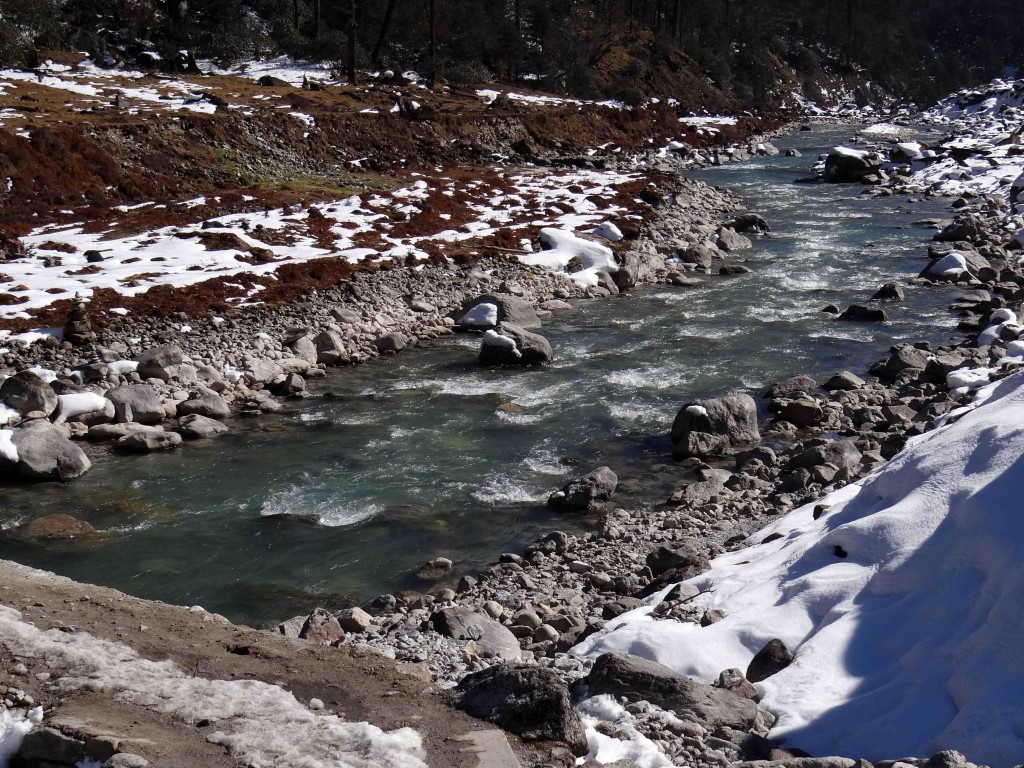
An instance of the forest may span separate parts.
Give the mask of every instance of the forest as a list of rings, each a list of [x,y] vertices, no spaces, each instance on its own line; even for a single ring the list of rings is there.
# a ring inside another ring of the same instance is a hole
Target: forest
[[[764,108],[795,87],[813,95],[825,83],[845,82],[863,94],[884,92],[898,99],[931,100],[965,84],[1004,74],[1007,66],[1024,66],[1024,19],[1015,0],[576,0],[165,0],[5,0],[0,6],[0,63],[31,66],[43,50],[60,49],[87,51],[98,61],[130,61],[144,52],[157,53],[162,67],[188,66],[188,61],[211,59],[222,65],[279,53],[333,62],[341,73],[408,68],[455,85],[499,81],[587,97],[616,98],[631,104],[697,87],[712,87],[738,107]]]

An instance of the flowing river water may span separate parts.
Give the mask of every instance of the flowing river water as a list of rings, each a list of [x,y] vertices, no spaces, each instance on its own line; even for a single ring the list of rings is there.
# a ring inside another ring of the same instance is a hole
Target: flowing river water
[[[823,377],[844,368],[861,373],[895,341],[947,340],[956,324],[934,289],[909,287],[906,302],[888,307],[893,321],[887,325],[842,323],[819,310],[825,305],[864,302],[881,283],[917,275],[925,262],[925,242],[933,232],[913,222],[948,215],[947,202],[859,198],[860,186],[796,184],[818,153],[849,138],[852,127],[829,127],[783,137],[777,146],[799,148],[803,158],[769,157],[689,174],[730,188],[770,221],[774,233],[741,254],[754,274],[709,280],[704,288],[646,287],[617,299],[582,301],[544,324],[558,360],[548,368],[522,371],[483,369],[475,364],[479,337],[454,336],[367,365],[334,370],[290,415],[235,422],[233,434],[169,454],[124,458],[98,457],[91,472],[70,486],[44,485],[0,489],[0,529],[58,511],[84,519],[104,533],[99,539],[35,546],[0,535],[0,556],[55,571],[78,580],[112,586],[142,597],[203,606],[237,621],[260,625],[324,604],[336,606],[407,588],[426,588],[410,574],[425,560],[442,555],[455,560],[455,573],[472,572],[550,530],[584,530],[588,520],[547,512],[544,499],[571,477],[607,463],[620,475],[622,504],[661,504],[684,475],[671,460],[667,432],[681,404],[739,389],[756,393],[767,383],[801,372]]]

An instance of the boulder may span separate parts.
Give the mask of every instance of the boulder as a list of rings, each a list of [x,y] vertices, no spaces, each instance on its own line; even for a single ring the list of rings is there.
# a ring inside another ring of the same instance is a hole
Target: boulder
[[[870,152],[852,149],[845,147],[837,147],[830,151],[826,159],[822,177],[828,183],[853,183],[862,182],[869,176],[878,173],[884,161],[883,157],[877,152]]]
[[[465,303],[455,316],[456,328],[464,330],[485,330],[495,328],[499,323],[506,322],[528,331],[540,329],[542,324],[532,304],[525,300],[512,295],[500,294],[496,295],[483,295]]]
[[[337,613],[336,617],[341,627],[345,632],[358,634],[367,632],[373,624],[371,615],[359,607],[354,607],[349,609],[345,609]]]
[[[245,378],[254,386],[258,387],[266,384],[272,381],[278,377],[284,375],[284,371],[282,367],[274,361],[268,358],[262,358],[250,361],[245,372]]]
[[[757,708],[755,703],[730,691],[716,688],[709,684],[683,676],[660,664],[628,654],[610,653],[598,657],[587,679],[590,696],[605,694],[625,698],[631,702],[646,700],[662,708],[671,710],[684,719],[693,719],[711,729],[723,726],[745,731],[750,730],[755,724]]]
[[[983,232],[980,221],[976,217],[969,215],[957,216],[953,221],[933,236],[933,240],[940,242],[976,242],[982,238]]]
[[[105,393],[106,397],[114,403],[115,409],[115,423],[135,422],[143,424],[158,424],[164,420],[166,413],[163,405],[154,388],[148,384],[137,384],[112,388]]]
[[[127,453],[144,453],[174,449],[180,446],[183,441],[182,435],[175,432],[163,431],[155,432],[136,432],[117,439],[113,446],[116,451]]]
[[[316,350],[316,360],[317,364],[334,365],[348,361],[348,354],[345,342],[339,334],[331,330],[325,330],[312,339]]]
[[[192,415],[197,415],[213,419],[225,419],[231,415],[230,407],[224,398],[218,394],[211,393],[178,403],[176,414],[180,417]]]
[[[50,480],[67,481],[81,476],[91,468],[91,462],[81,448],[67,438],[61,430],[48,422],[40,420],[33,420],[13,430],[11,441],[18,455],[18,461],[15,470],[20,477],[36,480]]]
[[[901,301],[905,299],[905,291],[899,284],[892,282],[883,285],[871,296],[871,301]]]
[[[87,433],[87,438],[94,442],[105,442],[117,440],[128,435],[143,432],[157,433],[165,431],[159,426],[148,426],[136,423],[124,423],[122,424],[103,424],[90,427]]]
[[[396,353],[402,350],[408,345],[409,341],[405,335],[399,332],[393,332],[384,335],[378,338],[373,342],[378,352],[382,354],[391,353]]]
[[[583,724],[579,714],[573,707],[571,697],[565,684],[554,670],[535,667],[496,665],[469,675],[460,682],[458,690],[462,693],[457,706],[474,717],[491,722],[527,741],[557,742],[566,744],[574,755],[582,756],[588,753],[588,744]]]
[[[766,233],[770,231],[770,227],[765,218],[760,214],[748,212],[738,215],[730,222],[728,226],[738,233]]]
[[[820,425],[824,417],[824,412],[821,402],[813,399],[802,398],[785,403],[780,412],[780,418],[793,424],[799,429],[806,429]]]
[[[841,321],[864,322],[889,322],[889,315],[883,310],[879,308],[866,307],[862,305],[850,305],[837,319]]]
[[[35,373],[27,370],[18,373],[6,379],[0,387],[0,402],[17,411],[23,416],[34,411],[42,412],[48,417],[53,413],[58,404],[57,396],[52,387]]]
[[[863,379],[848,371],[843,371],[836,374],[823,383],[822,387],[829,391],[849,391],[859,389],[864,387],[866,383]]]
[[[654,576],[659,576],[664,573],[681,569],[687,569],[693,572],[683,577],[683,579],[691,578],[707,570],[710,564],[704,553],[689,541],[671,546],[660,546],[646,555],[646,563]]]
[[[891,382],[901,373],[907,370],[924,371],[928,366],[931,353],[906,344],[901,344],[893,347],[887,360],[872,366],[871,373]]]
[[[746,671],[746,679],[753,683],[759,682],[784,669],[794,660],[794,656],[782,640],[776,638],[770,641],[753,657]]]
[[[672,426],[671,437],[676,458],[720,456],[732,454],[737,448],[761,441],[758,429],[756,404],[748,394],[738,394],[688,404],[679,411]]]
[[[146,350],[137,357],[138,365],[137,372],[143,379],[156,378],[168,381],[178,373],[180,367],[183,363],[183,354],[181,348],[175,345],[167,344]]]
[[[608,466],[602,466],[584,477],[573,480],[548,498],[548,506],[563,511],[581,512],[593,510],[599,508],[608,502],[614,494],[618,483],[618,477]]]
[[[532,365],[549,363],[553,358],[552,348],[544,337],[507,322],[501,322],[496,329],[485,331],[478,359],[482,365]]]
[[[192,413],[179,418],[177,430],[185,439],[209,439],[228,432],[229,428],[217,420],[198,414]]]
[[[706,269],[710,269],[716,256],[715,251],[711,248],[702,244],[688,246],[678,251],[677,255],[680,261],[684,263],[695,264]]]
[[[323,608],[316,608],[307,618],[299,633],[299,638],[324,645],[328,645],[340,639],[345,633],[337,619]]]
[[[437,581],[446,577],[451,571],[453,567],[453,561],[447,558],[439,557],[430,560],[425,563],[417,570],[416,574],[417,578],[427,581]]]
[[[852,473],[859,468],[862,456],[852,440],[840,440],[830,442],[826,444],[812,447],[794,455],[787,463],[786,469],[790,471],[801,469],[811,470],[826,463]]]
[[[65,540],[96,535],[95,529],[87,522],[66,514],[52,514],[31,521],[15,529],[13,533],[18,538],[34,541],[53,540]]]
[[[766,388],[764,396],[772,399],[792,397],[798,393],[805,394],[812,393],[817,387],[817,383],[814,378],[808,375],[797,375],[780,382],[773,383]]]
[[[731,228],[723,226],[718,231],[718,236],[716,242],[719,249],[726,252],[732,252],[752,247],[752,241],[744,235],[740,234]]]
[[[319,350],[314,341],[307,335],[302,335],[292,341],[288,345],[289,348],[296,357],[314,365],[318,363]]]
[[[431,616],[432,626],[441,634],[461,641],[474,642],[476,651],[482,656],[504,659],[521,659],[521,650],[517,640],[510,630],[487,615],[462,606],[456,606],[442,609]]]

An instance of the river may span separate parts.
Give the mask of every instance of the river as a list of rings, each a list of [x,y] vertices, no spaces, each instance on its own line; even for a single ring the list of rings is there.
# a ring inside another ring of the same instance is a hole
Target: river
[[[801,372],[823,377],[844,368],[860,373],[898,340],[948,340],[956,323],[935,289],[908,287],[906,302],[888,307],[893,321],[885,325],[841,323],[819,310],[825,305],[864,302],[881,283],[917,275],[925,262],[925,242],[933,232],[913,222],[948,215],[947,202],[860,198],[861,187],[796,183],[819,153],[851,136],[852,127],[826,127],[781,138],[777,146],[801,150],[800,158],[772,157],[688,174],[730,188],[770,221],[773,233],[742,254],[753,275],[710,278],[704,288],[645,287],[616,299],[581,301],[544,324],[558,360],[549,368],[521,371],[482,369],[475,364],[478,337],[454,336],[361,366],[333,370],[290,415],[235,422],[232,435],[170,454],[96,459],[93,471],[70,486],[42,485],[0,489],[0,527],[9,528],[37,516],[62,512],[87,520],[104,535],[93,540],[35,547],[0,536],[0,556],[81,580],[115,587],[137,596],[206,607],[239,622],[261,625],[325,604],[334,607],[407,588],[427,588],[410,575],[421,562],[441,554],[456,561],[455,573],[472,572],[550,530],[586,530],[588,520],[548,513],[543,500],[570,477],[608,463],[622,480],[620,504],[661,504],[683,476],[671,460],[667,431],[676,412],[687,401],[740,389],[755,393],[772,381]]]

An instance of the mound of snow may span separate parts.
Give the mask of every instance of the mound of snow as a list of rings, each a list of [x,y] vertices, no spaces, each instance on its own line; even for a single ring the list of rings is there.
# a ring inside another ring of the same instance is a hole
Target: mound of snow
[[[24,715],[0,708],[0,768],[6,768],[10,759],[16,755],[24,738],[34,725],[42,721],[43,712],[42,707],[37,707]]]
[[[0,457],[12,463],[17,463],[20,458],[17,448],[13,442],[14,431],[10,430],[0,430]]]
[[[102,396],[91,392],[66,394],[58,396],[57,418],[54,423],[63,423],[78,416],[103,411],[108,407],[109,400]]]
[[[613,271],[617,269],[613,252],[605,245],[581,238],[572,232],[551,228],[545,228],[540,231],[540,241],[544,250],[534,253],[520,254],[518,258],[523,263],[529,266],[540,266],[555,271],[566,271],[572,261],[576,260],[583,269],[568,274],[570,278],[583,287],[595,287],[598,283],[598,271]]]
[[[464,326],[472,328],[492,328],[497,325],[499,312],[496,304],[489,302],[482,302],[469,310],[459,318],[459,323]]]
[[[772,638],[781,638],[796,654],[792,665],[762,682],[763,705],[779,717],[771,735],[815,754],[841,754],[872,759],[925,756],[944,749],[958,749],[973,761],[1008,767],[1024,760],[1024,738],[1019,715],[1024,663],[1016,641],[1024,619],[1024,515],[1020,515],[1020,489],[1024,483],[1024,372],[986,386],[960,420],[913,439],[899,456],[864,480],[827,496],[825,514],[814,521],[812,504],[802,507],[750,538],[755,543],[776,532],[781,538],[716,558],[710,571],[690,581],[705,592],[697,602],[723,610],[727,618],[709,626],[651,619],[649,606],[626,614],[574,650],[591,658],[612,650],[639,655],[708,681],[730,666],[745,669],[754,654]]]

